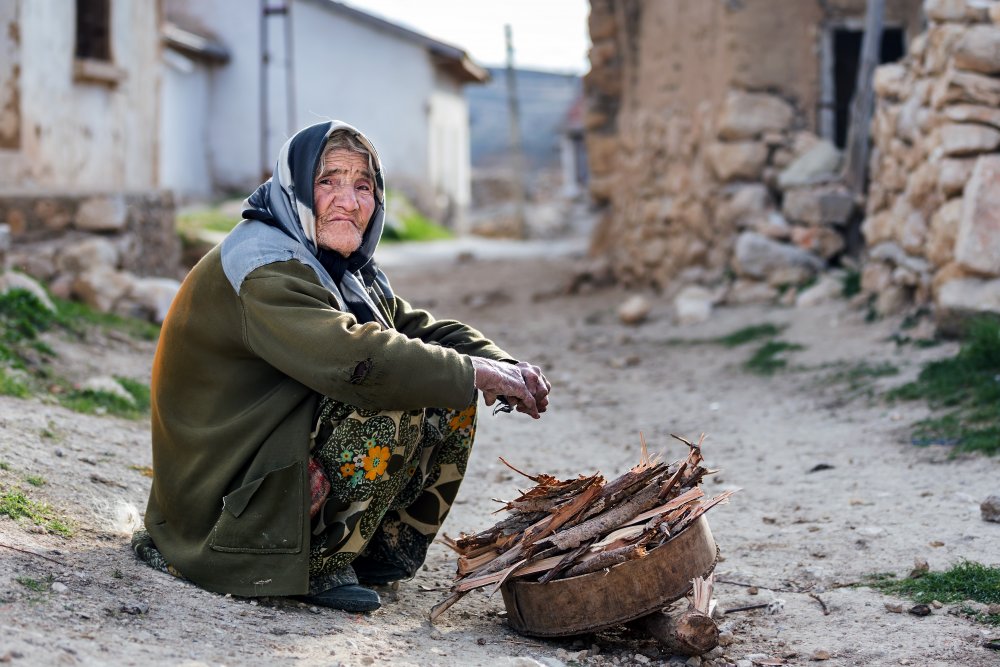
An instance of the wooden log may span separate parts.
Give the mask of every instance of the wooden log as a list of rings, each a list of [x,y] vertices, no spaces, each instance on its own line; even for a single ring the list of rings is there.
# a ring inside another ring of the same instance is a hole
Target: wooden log
[[[645,616],[635,621],[634,625],[649,634],[674,654],[691,656],[702,655],[717,647],[719,642],[719,630],[714,620],[708,615],[689,607],[680,614],[672,615],[662,611]]]

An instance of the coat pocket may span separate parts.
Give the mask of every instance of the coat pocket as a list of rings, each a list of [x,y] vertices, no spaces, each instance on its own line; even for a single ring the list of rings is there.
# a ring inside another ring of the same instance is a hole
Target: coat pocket
[[[212,531],[209,545],[211,549],[223,552],[256,553],[298,553],[302,550],[304,511],[303,463],[299,462],[272,472],[237,489],[223,498],[223,510]]]

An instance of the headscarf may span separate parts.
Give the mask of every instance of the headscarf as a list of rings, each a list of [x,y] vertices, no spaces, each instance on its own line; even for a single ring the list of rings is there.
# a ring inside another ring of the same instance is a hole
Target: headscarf
[[[392,296],[388,281],[373,261],[373,255],[382,234],[385,210],[383,173],[378,155],[370,141],[358,129],[339,121],[329,121],[307,127],[290,138],[281,149],[273,175],[244,202],[243,220],[222,243],[222,267],[237,293],[243,281],[251,271],[267,264],[295,259],[311,267],[323,285],[333,293],[341,309],[354,315],[360,323],[374,321],[390,327],[369,293],[369,287],[376,283],[388,299]],[[331,135],[338,130],[348,131],[370,153],[375,189],[375,207],[359,248],[346,258],[335,252],[318,247],[316,237],[315,207],[313,197],[314,176],[320,163],[324,146]]]

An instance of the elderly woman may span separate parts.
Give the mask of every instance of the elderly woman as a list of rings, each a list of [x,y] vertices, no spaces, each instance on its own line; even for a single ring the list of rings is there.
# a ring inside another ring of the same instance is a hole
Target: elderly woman
[[[498,399],[536,419],[547,407],[550,385],[536,366],[516,361],[474,329],[456,321],[437,320],[398,297],[372,259],[384,222],[384,181],[379,159],[372,143],[353,126],[328,121],[299,131],[282,148],[274,175],[247,200],[243,221],[188,274],[164,323],[154,363],[152,389],[152,443],[155,474],[145,517],[146,530],[135,533],[132,546],[143,560],[213,591],[243,596],[298,595],[313,603],[353,611],[377,609],[378,593],[358,583],[381,584],[414,576],[454,500],[466,468],[475,431],[478,389],[490,406]]]

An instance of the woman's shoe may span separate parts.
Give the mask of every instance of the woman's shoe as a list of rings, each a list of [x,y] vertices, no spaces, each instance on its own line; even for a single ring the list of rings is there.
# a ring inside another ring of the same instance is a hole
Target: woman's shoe
[[[356,584],[346,584],[328,589],[317,594],[302,596],[303,601],[313,604],[351,612],[367,612],[377,610],[380,606],[380,598],[377,592]]]

